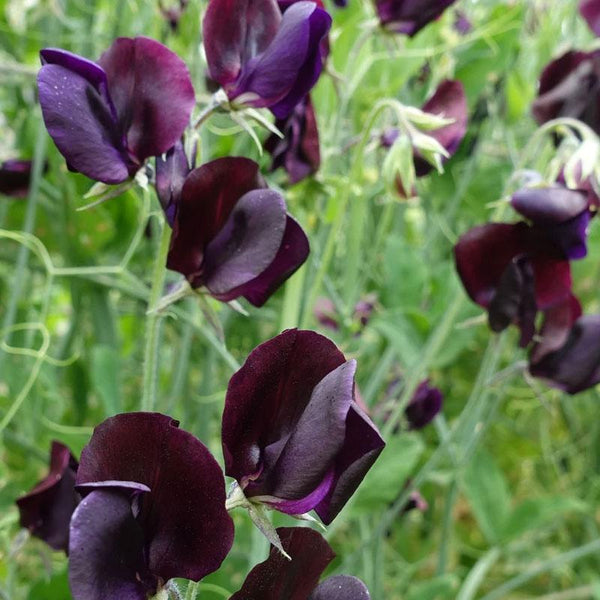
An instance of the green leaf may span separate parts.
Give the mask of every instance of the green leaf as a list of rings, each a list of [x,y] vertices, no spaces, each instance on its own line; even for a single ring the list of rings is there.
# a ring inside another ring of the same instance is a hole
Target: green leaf
[[[354,502],[349,511],[354,514],[378,510],[392,502],[399,496],[424,450],[424,444],[418,435],[410,433],[398,436],[391,439],[374,465],[363,481],[358,491]]]
[[[492,544],[496,544],[501,538],[510,509],[510,494],[507,483],[503,474],[490,454],[484,450],[480,450],[473,458],[465,470],[463,480],[463,490],[470,504],[476,519],[487,540]]]
[[[116,414],[122,411],[122,403],[120,395],[119,379],[121,359],[117,350],[110,346],[104,345],[97,345],[92,351],[92,358],[91,377],[94,390],[102,404],[106,415],[108,416]]]
[[[454,599],[459,585],[459,580],[457,576],[452,574],[445,574],[433,578],[427,581],[412,585],[406,596],[406,600],[450,600]]]

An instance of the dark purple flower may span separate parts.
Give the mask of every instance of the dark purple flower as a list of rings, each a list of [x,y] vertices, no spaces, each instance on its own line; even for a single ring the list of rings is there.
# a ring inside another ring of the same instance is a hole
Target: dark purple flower
[[[20,198],[26,197],[29,191],[29,187],[31,176],[32,162],[28,160],[7,160],[0,164],[0,194]]]
[[[473,27],[470,21],[467,17],[464,12],[460,11],[456,11],[455,15],[455,19],[453,25],[455,31],[462,35],[466,35],[472,31]]]
[[[20,524],[29,530],[32,535],[41,539],[54,549],[67,552],[69,541],[69,523],[72,515],[79,501],[79,495],[75,490],[75,480],[78,464],[68,447],[54,440],[51,447],[50,462],[50,469],[48,475],[36,485],[31,491],[17,499],[20,516]]]
[[[274,125],[285,135],[283,139],[273,133],[265,142],[264,147],[272,156],[271,171],[281,167],[288,173],[289,183],[294,184],[316,172],[320,165],[320,159],[319,136],[315,114],[308,94],[305,99],[298,103],[286,119],[278,119]]]
[[[440,411],[443,403],[443,395],[439,389],[429,385],[429,380],[424,380],[418,386],[410,402],[405,409],[405,415],[411,429],[421,429],[431,422]]]
[[[288,560],[273,546],[267,560],[255,566],[246,578],[241,589],[232,596],[230,600],[370,600],[370,595],[364,583],[355,577],[343,575],[329,577],[319,584],[319,578],[331,561],[335,558],[335,554],[325,539],[317,532],[308,528],[299,527],[295,528],[279,528],[277,531],[284,549],[293,560]]]
[[[302,514],[314,509],[326,525],[331,522],[354,492],[384,447],[384,442],[376,428],[355,400],[354,382],[355,360],[348,361],[330,340],[314,332],[293,329],[286,331],[256,348],[239,371],[230,379],[223,417],[222,438],[227,475],[236,479],[248,499],[269,504],[273,508],[292,515]]]
[[[540,80],[538,98],[533,102],[532,111],[537,122],[541,124],[559,117],[569,117],[581,120],[593,129],[596,133],[600,133],[600,50],[588,53],[580,51],[570,51],[548,64],[542,73]]]
[[[534,320],[537,310],[545,310],[561,303],[571,295],[571,277],[569,261],[560,247],[537,230],[523,222],[514,224],[491,223],[473,228],[461,237],[454,250],[457,269],[462,282],[471,299],[489,311],[490,326],[495,331],[500,331],[514,321],[521,330],[520,346],[525,346],[531,341],[535,328]]]
[[[334,4],[339,7],[343,8],[347,6],[347,0],[334,0]]]
[[[328,298],[320,297],[316,300],[313,311],[315,318],[321,325],[334,331],[338,331],[340,327],[339,322],[339,315],[336,307],[333,301]]]
[[[598,36],[600,36],[600,0],[581,0],[579,4],[579,11],[581,15],[586,21],[592,32]]]
[[[110,184],[120,183],[135,175],[147,158],[165,153],[180,139],[188,123],[195,101],[194,92],[186,64],[162,44],[145,37],[118,38],[96,63],[61,49],[45,49],[40,52],[43,65],[38,75],[39,98],[45,123],[49,133],[71,169],[78,171],[95,180]]]
[[[192,435],[178,428],[178,423],[167,416],[155,413],[129,413],[109,418],[96,428],[90,441],[83,451],[77,477],[78,488],[84,497],[72,517],[69,550],[69,578],[74,600],[111,600],[115,598],[145,600],[172,578],[181,577],[197,581],[218,568],[232,546],[233,524],[225,508],[225,484],[221,469],[204,445]]]
[[[285,119],[318,81],[323,65],[321,43],[328,33],[332,18],[314,2],[296,2],[286,10],[283,16],[276,0],[210,0],[203,22],[204,42],[211,78],[222,85],[230,101],[257,107],[268,107],[278,119]]]
[[[354,308],[353,316],[359,323],[362,329],[367,326],[375,309],[377,302],[377,294],[371,293],[366,295],[357,302]]]
[[[167,22],[173,32],[178,31],[179,23],[183,14],[189,3],[189,0],[180,0],[175,4],[171,6],[165,6],[163,0],[159,0],[159,5],[160,11],[163,17]]]
[[[167,267],[184,274],[193,288],[205,286],[212,296],[223,301],[229,301],[242,296],[255,306],[262,306],[276,289],[303,264],[309,253],[308,240],[301,227],[286,211],[285,201],[280,194],[267,188],[256,163],[246,158],[229,157],[215,160],[192,171],[185,180],[176,208]]]
[[[184,150],[183,140],[179,140],[166,154],[164,157],[156,157],[156,174],[155,187],[159,201],[165,213],[167,221],[173,228],[177,207],[180,201],[182,189],[186,178],[193,168],[190,164]]]
[[[414,510],[418,510],[420,512],[426,512],[429,506],[427,502],[423,497],[418,490],[414,490],[409,494],[409,499],[405,505],[402,510],[402,514],[405,514]]]
[[[382,26],[386,29],[393,32],[408,35],[412,37],[428,24],[438,18],[449,6],[453,4],[456,0],[375,0],[376,9]]]
[[[600,382],[600,315],[587,315],[578,318],[570,330],[563,344],[554,350],[530,360],[529,370],[532,375],[543,379],[550,385],[571,394],[575,394],[594,386]]]

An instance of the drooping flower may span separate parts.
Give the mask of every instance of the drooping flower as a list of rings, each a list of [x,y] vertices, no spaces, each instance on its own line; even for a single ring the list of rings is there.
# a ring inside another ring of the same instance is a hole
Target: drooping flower
[[[597,133],[600,133],[600,51],[595,51],[588,53],[580,51],[569,51],[546,66],[541,75],[538,96],[532,105],[532,113],[539,124],[561,117],[570,117],[583,121]]]
[[[112,600],[116,598],[144,600],[153,595],[171,578],[181,577],[197,581],[218,568],[232,546],[233,524],[225,508],[225,485],[222,471],[205,446],[192,435],[178,428],[178,422],[158,413],[129,413],[109,418],[96,428],[90,442],[83,450],[76,484],[84,497],[71,520],[69,551],[69,578],[74,600]]]
[[[581,0],[579,4],[579,11],[581,15],[586,21],[592,32],[598,36],[600,36],[600,0]]]
[[[178,0],[178,2],[169,6],[165,6],[163,0],[159,0],[159,7],[161,14],[168,24],[173,32],[177,31],[179,27],[179,23],[184,12],[189,4],[189,0]]]
[[[370,600],[370,595],[363,582],[352,576],[340,575],[327,578],[319,583],[320,576],[331,561],[335,558],[335,554],[325,539],[316,531],[304,527],[280,528],[277,531],[284,549],[291,557],[291,561],[285,557],[273,546],[268,559],[254,567],[247,577],[241,589],[232,596],[230,600]]]
[[[32,167],[32,162],[28,160],[8,160],[0,163],[0,194],[20,198],[26,197],[29,191]]]
[[[268,107],[278,119],[285,119],[318,81],[323,65],[321,42],[328,33],[331,23],[331,16],[314,2],[296,2],[282,14],[276,0],[210,0],[203,22],[204,44],[211,78],[222,86],[231,102],[256,107]]]
[[[429,385],[429,380],[425,380],[420,383],[405,410],[405,415],[411,429],[421,429],[431,422],[440,411],[443,403],[443,395],[439,389]]]
[[[280,194],[267,188],[256,163],[248,159],[239,157],[226,157],[207,163],[192,171],[186,178],[177,201],[173,223],[173,231],[167,264],[168,268],[182,273],[193,288],[204,286],[214,297],[226,302],[242,296],[255,306],[262,306],[274,291],[303,264],[309,253],[308,240],[301,227],[286,211],[285,201]]]
[[[347,360],[331,341],[315,332],[291,329],[257,347],[229,383],[223,416],[222,435],[226,474],[236,479],[245,496],[251,501],[264,503],[280,511],[294,515],[306,513],[314,509],[326,525],[332,521],[354,492],[384,447],[384,443],[377,429],[355,400],[354,382],[355,360]]]
[[[412,37],[431,22],[437,19],[449,6],[453,4],[456,0],[375,0],[375,5],[381,25],[386,29],[395,33],[404,34]]]
[[[316,172],[320,165],[320,157],[319,136],[315,114],[308,94],[305,99],[299,102],[287,118],[276,120],[275,126],[284,134],[283,139],[273,133],[264,143],[264,147],[272,156],[271,171],[281,167],[287,172],[290,184],[294,184]]]
[[[42,67],[38,75],[39,98],[45,123],[49,133],[71,169],[82,173],[95,180],[109,184],[121,183],[136,174],[147,158],[165,153],[180,139],[188,123],[195,101],[194,92],[187,67],[181,59],[162,44],[145,37],[118,38],[96,63],[64,50],[48,48],[41,51]]]
[[[49,474],[33,487],[31,491],[17,499],[16,503],[19,509],[21,526],[27,528],[32,535],[41,539],[54,549],[67,552],[69,540],[69,523],[80,498],[79,494],[75,490],[75,480],[78,464],[68,447],[57,441],[52,441]]]

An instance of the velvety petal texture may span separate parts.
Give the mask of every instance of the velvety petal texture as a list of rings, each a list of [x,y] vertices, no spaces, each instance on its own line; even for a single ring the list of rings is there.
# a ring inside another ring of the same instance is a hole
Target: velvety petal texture
[[[118,38],[96,63],[61,49],[45,49],[41,51],[42,67],[38,75],[39,98],[45,123],[49,133],[70,167],[96,180],[109,184],[119,183],[134,175],[148,157],[162,154],[170,149],[179,139],[188,123],[195,101],[195,96],[187,68],[181,59],[160,43],[145,37]]]
[[[439,17],[449,6],[453,4],[456,0],[375,0],[376,9],[382,26],[388,30],[397,33],[408,35],[412,37],[428,24]]]
[[[265,0],[253,1],[211,0],[203,22],[204,42],[211,78],[222,85],[230,100],[256,107],[268,107],[280,119],[286,118],[316,83],[323,66],[321,43],[327,36],[331,23],[331,16],[314,2],[301,1],[293,3],[282,15],[276,0]]]
[[[0,163],[0,194],[18,198],[26,197],[29,191],[29,187],[32,167],[32,162],[27,160],[8,160]]]
[[[342,575],[338,575],[328,578],[318,585],[309,597],[309,600],[369,600],[370,596],[369,592],[365,584],[359,579],[352,576]]]
[[[67,552],[69,540],[69,525],[73,512],[81,498],[75,489],[75,480],[78,464],[68,447],[57,441],[52,441],[49,473],[31,491],[17,499],[16,503],[19,509],[21,526],[27,528],[32,535],[41,539],[54,549]]]
[[[261,306],[270,296],[307,258],[309,251],[308,240],[301,227],[287,214],[284,200],[277,192],[267,189],[255,162],[245,158],[228,157],[213,161],[193,170],[186,178],[176,205],[172,239],[167,262],[167,267],[184,274],[193,287],[205,286],[214,297],[224,301],[229,301],[242,296],[256,306]]]
[[[167,416],[155,413],[129,413],[109,418],[96,428],[90,441],[83,451],[77,482],[81,489],[90,489],[88,485],[97,482],[133,482],[147,487],[150,491],[136,496],[138,503],[131,503],[136,526],[143,532],[145,565],[148,573],[164,582],[174,577],[183,577],[197,581],[218,568],[230,549],[233,538],[233,524],[225,508],[225,486],[222,471],[205,446],[192,435],[178,428],[178,423]],[[129,531],[136,529],[119,496],[108,496],[105,484],[85,498],[98,498],[89,503],[108,505],[107,527],[113,522],[120,523]],[[135,553],[132,549],[127,560],[135,562]],[[90,521],[90,526],[97,527],[101,537],[102,527]],[[104,518],[101,512],[89,510],[100,519]],[[107,548],[111,540],[105,540],[102,547]],[[124,487],[131,492],[131,483]],[[121,530],[115,525],[116,536]],[[140,572],[140,579],[145,580],[144,574]],[[117,493],[123,495],[122,487]]]
[[[372,422],[359,408],[354,397],[354,383],[355,361],[347,361],[331,341],[315,332],[294,329],[286,331],[255,349],[242,367],[230,380],[223,417],[222,439],[227,474],[237,479],[247,497],[266,502],[275,508],[292,514],[306,512],[314,508],[325,523],[330,523],[354,491],[383,448],[384,443]]]
[[[410,429],[421,429],[431,422],[440,411],[443,403],[443,395],[439,389],[429,385],[429,380],[424,380],[418,386],[410,402],[405,410],[405,415],[409,423]]]
[[[581,15],[586,21],[590,29],[598,36],[600,36],[600,0],[580,0],[579,7],[579,11]]]

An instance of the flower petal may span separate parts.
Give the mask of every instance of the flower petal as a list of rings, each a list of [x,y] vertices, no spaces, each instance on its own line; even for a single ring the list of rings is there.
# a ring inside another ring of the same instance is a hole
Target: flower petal
[[[206,247],[204,254],[204,272],[205,284],[211,294],[218,298],[256,278],[272,263],[280,248],[286,226],[286,207],[283,197],[275,191],[267,189],[258,189],[246,193],[239,199],[222,229]]]
[[[409,423],[411,429],[421,429],[431,422],[440,411],[443,403],[443,395],[439,389],[429,385],[429,380],[424,380],[418,386],[410,402],[405,410],[405,415]]]
[[[16,503],[19,509],[21,526],[26,527],[34,536],[44,540],[52,549],[68,551],[69,523],[73,512],[79,501],[79,495],[75,490],[75,479],[78,463],[71,453],[68,447],[54,440],[51,447],[50,462],[50,469],[48,475],[35,486],[31,491],[17,499]]]
[[[31,176],[32,162],[27,160],[8,160],[0,163],[0,194],[20,198],[27,196],[29,189],[30,180]]]
[[[69,581],[74,600],[145,600],[156,592],[158,582],[148,571],[144,555],[144,531],[133,515],[130,495],[127,491],[113,488],[100,488],[84,498],[73,515],[69,548]]]
[[[328,578],[318,585],[307,600],[370,600],[370,595],[368,590],[364,583],[356,577],[344,575],[336,575]]]
[[[262,306],[269,298],[306,260],[310,251],[308,239],[299,224],[287,214],[286,221],[286,226],[281,244],[275,257],[269,266],[254,279],[231,291],[220,299],[227,301],[240,296],[244,297],[252,304],[258,307]]]
[[[238,200],[249,191],[265,187],[257,164],[251,160],[239,157],[226,157],[209,162],[192,171],[187,177],[183,187],[175,221],[167,263],[168,268],[184,274],[195,288],[203,284],[202,271],[205,247],[223,227]]]
[[[236,479],[243,485],[249,477],[256,476],[262,467],[262,454],[265,447],[287,439],[310,399],[313,389],[327,374],[346,362],[344,356],[330,340],[312,331],[291,329],[260,345],[251,353],[241,369],[234,374],[229,383],[223,416],[222,435],[226,474]],[[256,493],[269,494],[269,490],[256,488]]]
[[[178,428],[178,423],[167,416],[155,413],[129,413],[109,418],[96,428],[88,445],[84,448],[77,480],[78,484],[116,480],[137,482],[148,486],[152,490],[144,500],[139,520],[144,530],[150,571],[165,581],[174,577],[182,577],[197,580],[218,568],[231,547],[233,535],[233,524],[225,509],[225,486],[221,469],[204,445],[192,435]]]
[[[268,559],[254,567],[248,575],[241,589],[232,596],[230,600],[307,600],[317,584],[321,574],[336,555],[319,532],[303,527],[278,528],[277,532],[284,549],[291,557],[291,561],[282,555],[276,548],[272,547]]]
[[[176,212],[185,180],[191,170],[185,152],[182,140],[179,140],[166,154],[165,158],[159,157],[156,158],[156,181],[155,185],[158,197],[167,219],[170,226],[173,227]]]
[[[226,88],[235,83],[243,66],[255,56],[263,52],[274,38],[280,25],[282,17],[276,0],[210,0],[203,22],[203,37],[210,77]]]
[[[438,18],[455,0],[375,0],[376,8],[381,24],[387,29],[393,32],[413,36],[432,21]]]
[[[579,11],[581,15],[586,21],[590,29],[598,36],[600,36],[600,0],[581,0],[579,4]]]
[[[140,164],[148,157],[161,155],[174,146],[184,133],[195,104],[195,95],[187,66],[176,54],[157,41],[145,37],[117,38],[110,47],[97,61],[106,73],[111,97],[115,105],[121,130],[126,138],[128,150]]]

